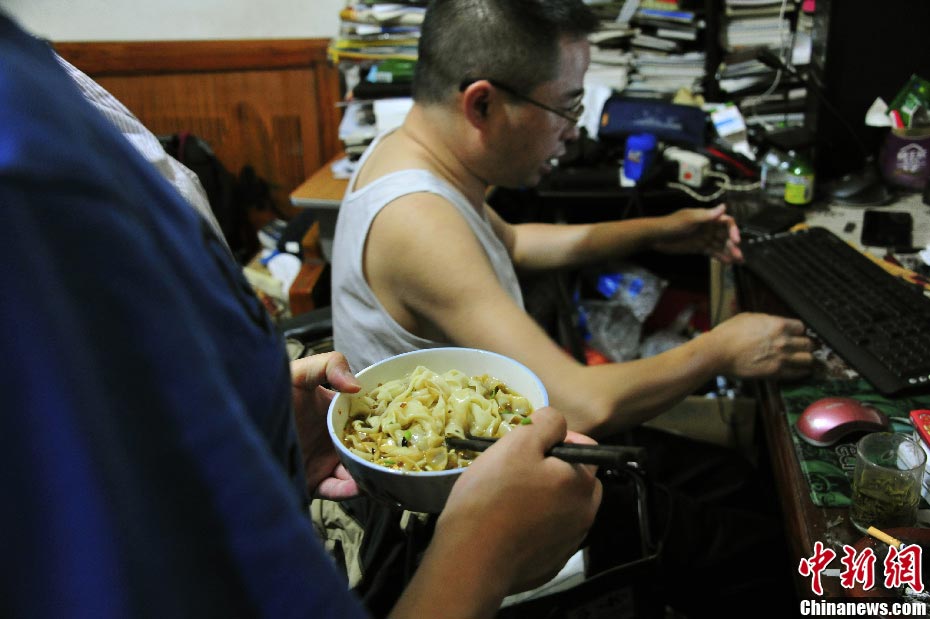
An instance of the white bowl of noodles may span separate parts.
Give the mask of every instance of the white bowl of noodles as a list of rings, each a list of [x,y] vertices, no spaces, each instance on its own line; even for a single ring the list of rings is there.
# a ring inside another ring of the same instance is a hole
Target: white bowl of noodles
[[[337,394],[328,410],[328,429],[342,462],[363,491],[374,498],[411,511],[437,513],[441,511],[455,481],[476,453],[448,449],[444,442],[446,435],[499,437],[527,420],[533,411],[548,404],[548,395],[541,381],[524,365],[506,356],[478,349],[449,347],[419,350],[394,356],[370,366],[356,375],[363,388],[356,394]]]

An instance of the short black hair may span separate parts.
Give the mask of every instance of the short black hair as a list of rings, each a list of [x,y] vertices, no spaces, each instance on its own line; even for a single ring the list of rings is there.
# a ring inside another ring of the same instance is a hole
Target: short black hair
[[[423,103],[439,103],[453,95],[462,81],[469,78],[493,78],[524,92],[556,76],[561,37],[585,37],[599,27],[598,17],[580,0],[431,0],[426,11],[419,42],[419,57],[416,65],[413,90],[414,100]]]

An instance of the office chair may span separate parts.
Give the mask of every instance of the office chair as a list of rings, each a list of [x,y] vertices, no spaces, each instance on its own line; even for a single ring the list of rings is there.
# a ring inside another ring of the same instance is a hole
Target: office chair
[[[640,544],[639,557],[617,563],[615,558],[606,565],[603,556],[592,562],[585,580],[564,590],[538,596],[502,608],[496,616],[500,619],[545,619],[607,616],[620,618],[629,617],[645,618],[664,617],[665,607],[658,571],[662,542],[652,529],[649,505],[650,497],[646,472],[641,461],[637,466],[599,472],[607,497],[615,487],[624,484],[629,484],[635,508]],[[583,365],[587,363],[584,340],[578,328],[578,314],[570,292],[579,273],[570,269],[552,274],[536,284],[549,292],[541,295],[549,307],[535,312],[534,316],[558,343]],[[632,445],[630,434],[626,432],[618,437],[624,444]],[[550,319],[551,324],[542,324],[543,317]]]
[[[285,339],[289,356],[293,360],[314,354],[333,351],[332,318],[332,310],[330,306],[323,306],[281,321],[276,327]]]
[[[632,466],[600,472],[600,477],[605,486],[605,497],[610,493],[609,484],[631,484],[633,492],[640,543],[639,557],[605,567],[595,562],[584,581],[564,590],[536,597],[502,608],[497,614],[498,619],[558,619],[606,616],[619,618],[632,617],[642,619],[665,617],[665,603],[661,588],[667,584],[660,581],[658,570],[662,547],[661,539],[652,531],[646,476],[642,468]]]

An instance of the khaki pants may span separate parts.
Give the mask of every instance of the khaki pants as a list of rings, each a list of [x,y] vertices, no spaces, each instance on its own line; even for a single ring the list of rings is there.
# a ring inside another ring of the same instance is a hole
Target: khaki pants
[[[434,516],[426,514],[387,508],[369,499],[357,499],[344,503],[314,498],[310,505],[310,513],[314,528],[339,569],[344,571],[349,587],[365,600],[375,598],[390,606],[401,591],[394,586],[406,582],[419,561],[419,556],[429,543]],[[379,606],[373,602],[368,608],[374,612]],[[390,572],[391,578],[385,579],[383,572]]]

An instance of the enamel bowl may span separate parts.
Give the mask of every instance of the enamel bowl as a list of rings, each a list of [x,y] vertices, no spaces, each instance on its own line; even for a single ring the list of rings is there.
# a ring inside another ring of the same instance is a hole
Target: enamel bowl
[[[453,485],[463,470],[459,468],[442,471],[408,472],[391,469],[360,458],[343,445],[341,438],[348,419],[351,399],[356,395],[339,393],[332,401],[327,416],[328,429],[341,461],[364,493],[389,504],[417,512],[437,513],[441,511]],[[440,374],[456,369],[470,376],[487,374],[500,380],[511,389],[527,398],[535,410],[548,405],[548,395],[540,379],[524,365],[506,356],[480,349],[448,347],[419,350],[401,354],[376,363],[358,373],[357,377],[362,387],[360,393],[367,393],[379,384],[405,377],[420,365]]]

